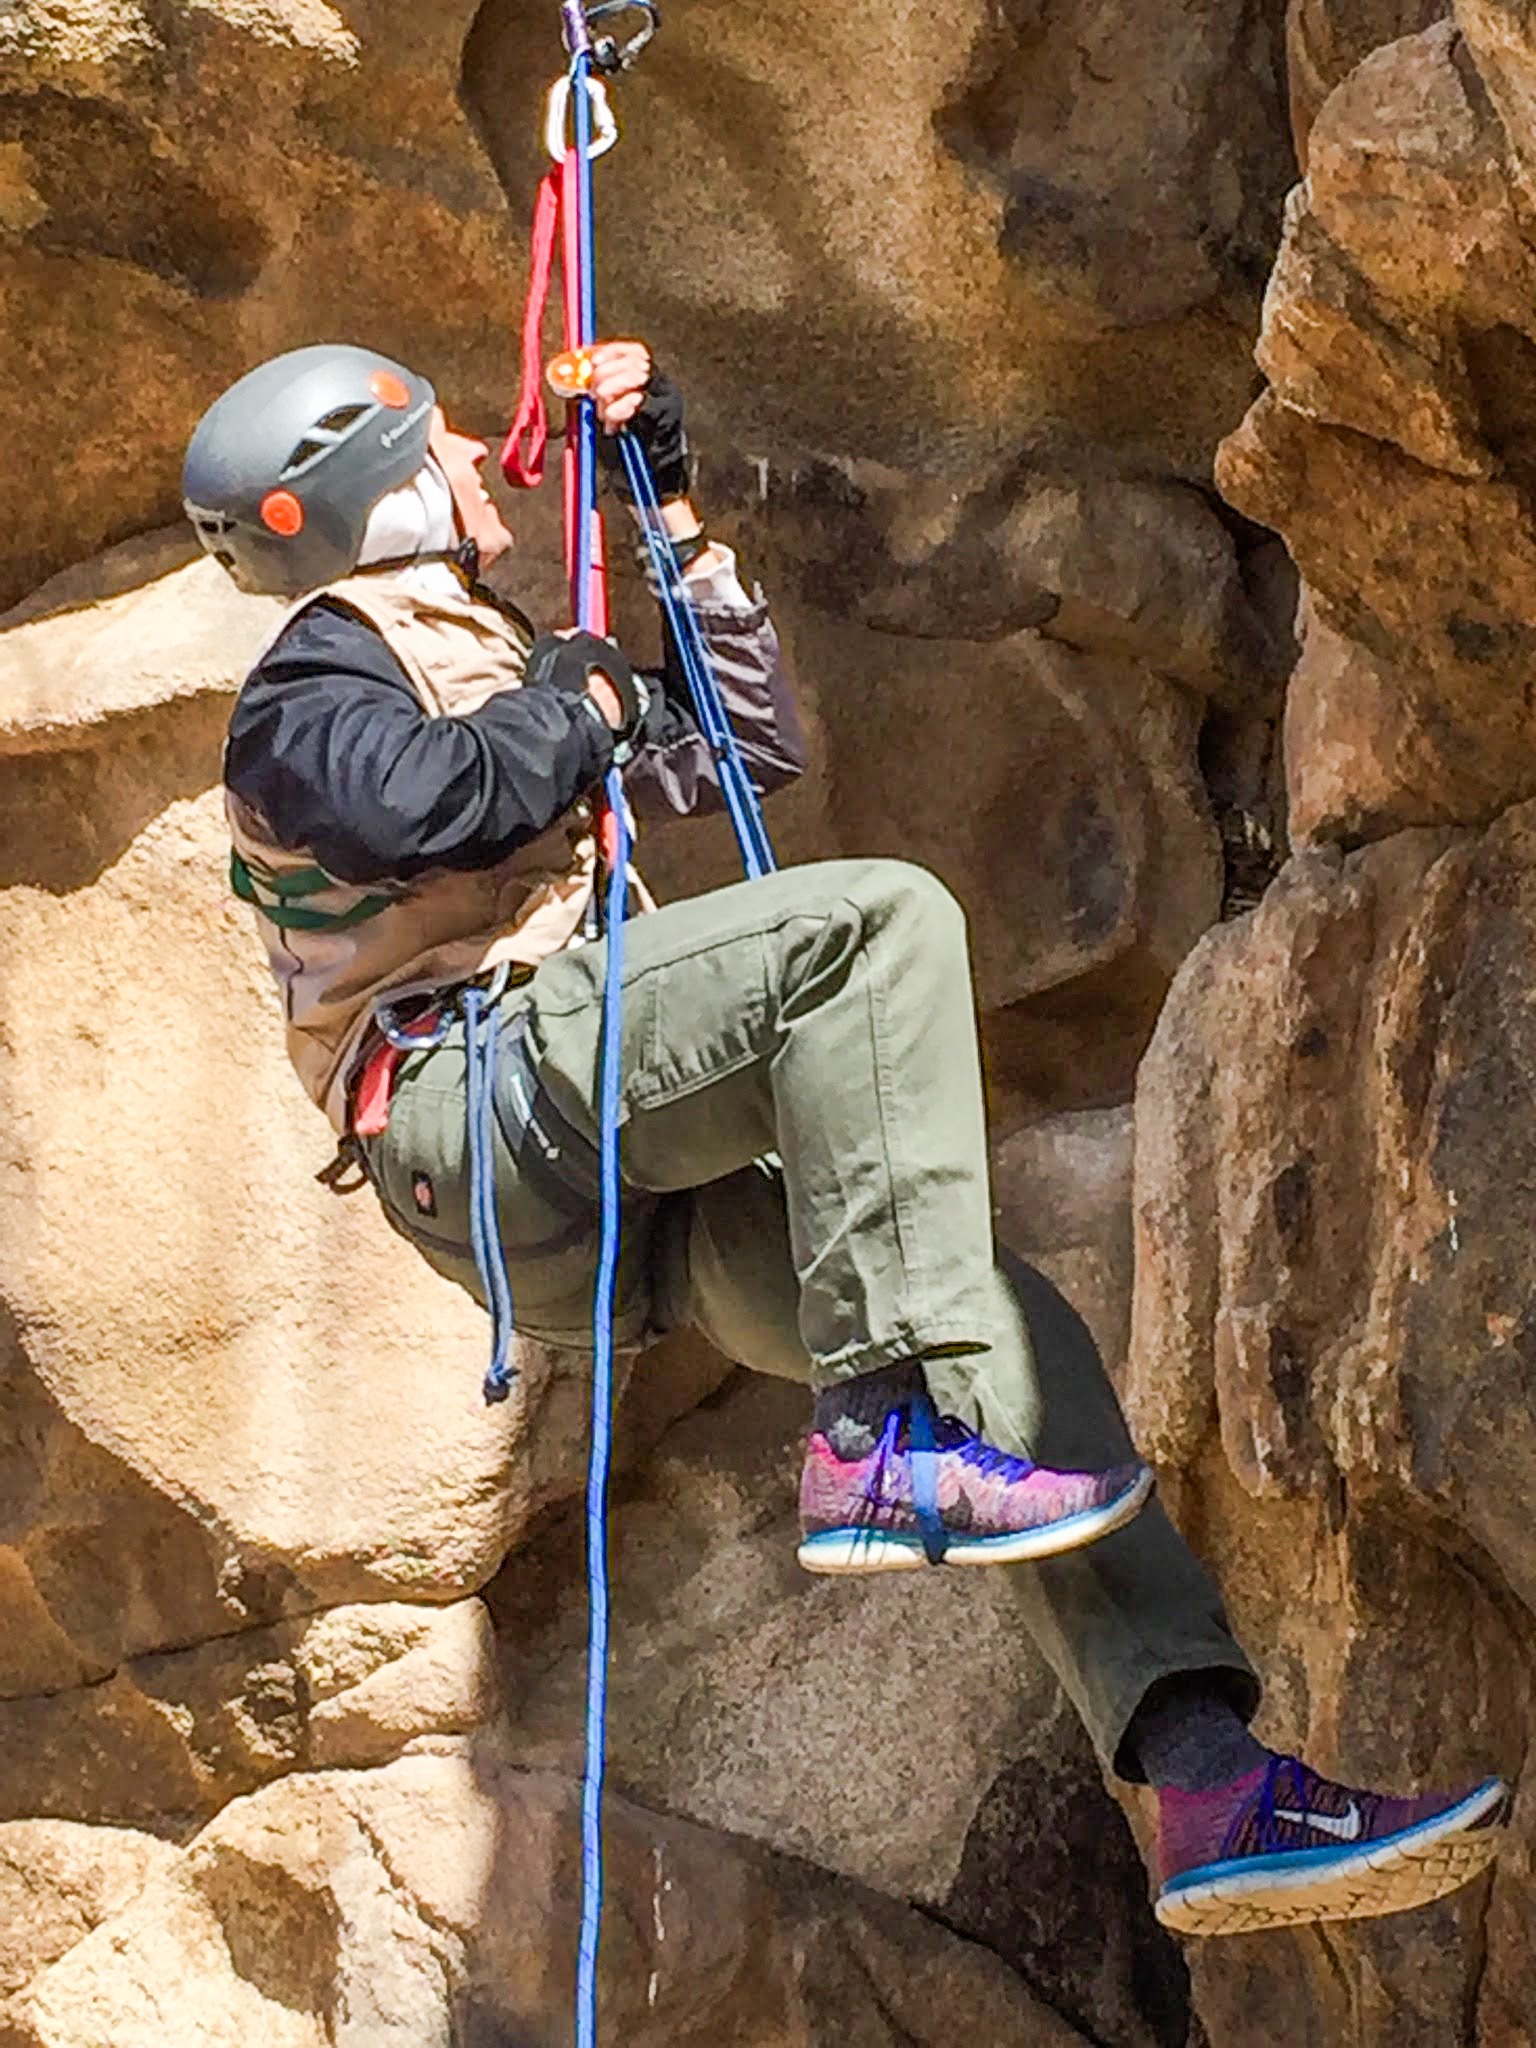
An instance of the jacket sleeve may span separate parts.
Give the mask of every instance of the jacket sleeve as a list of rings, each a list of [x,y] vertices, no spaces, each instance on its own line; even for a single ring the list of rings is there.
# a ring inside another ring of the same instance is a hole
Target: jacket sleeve
[[[719,547],[724,563],[709,574],[688,580],[701,630],[749,778],[760,794],[767,794],[795,779],[805,767],[804,738],[783,663],[778,638],[760,588],[749,596],[738,582],[732,551]],[[669,630],[659,679],[666,697],[662,738],[637,753],[625,769],[625,789],[639,815],[707,813],[724,809],[717,764],[695,718],[681,662]]]
[[[546,830],[605,772],[612,755],[612,738],[580,699],[549,690],[503,692],[464,717],[429,717],[403,671],[380,635],[343,606],[321,599],[294,620],[251,673],[236,704],[225,755],[225,783],[286,849],[308,851],[339,880],[358,883],[411,878],[432,868],[481,869],[495,864]]]

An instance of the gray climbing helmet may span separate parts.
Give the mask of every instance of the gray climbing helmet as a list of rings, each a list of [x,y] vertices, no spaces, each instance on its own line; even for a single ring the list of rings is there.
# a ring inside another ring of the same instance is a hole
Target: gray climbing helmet
[[[355,567],[370,513],[379,499],[408,481],[426,461],[436,395],[431,384],[397,362],[364,348],[324,343],[285,353],[250,371],[210,406],[190,438],[183,473],[183,503],[202,544],[246,590],[295,595],[345,576]]]

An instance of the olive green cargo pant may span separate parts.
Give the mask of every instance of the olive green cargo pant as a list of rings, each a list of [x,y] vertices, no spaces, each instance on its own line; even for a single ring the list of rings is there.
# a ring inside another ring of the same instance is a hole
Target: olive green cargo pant
[[[947,889],[923,869],[884,860],[804,866],[667,907],[625,927],[620,1130],[624,1200],[616,1327],[621,1345],[690,1322],[741,1364],[821,1386],[921,1355],[936,1404],[1005,1449],[1056,1467],[1102,1469],[1133,1454],[1117,1403],[1087,1329],[1038,1274],[994,1259],[983,1097],[963,914]],[[596,1099],[606,947],[562,952],[504,1000],[497,1088],[499,1214],[520,1331],[550,1343],[588,1350],[596,1260]],[[1038,1639],[1104,1756],[1113,1760],[1134,1707],[1157,1678],[1198,1669],[1220,1673],[1240,1708],[1252,1708],[1257,1682],[1228,1632],[1215,1589],[1154,1502],[1130,1527],[1078,1554],[1011,1570],[1022,1622]],[[389,1216],[441,1270],[481,1295],[469,1254],[462,1031],[403,1065],[386,1136],[368,1145],[370,1169]]]

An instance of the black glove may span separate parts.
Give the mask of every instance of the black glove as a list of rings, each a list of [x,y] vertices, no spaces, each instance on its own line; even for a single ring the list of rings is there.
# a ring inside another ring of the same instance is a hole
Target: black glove
[[[645,744],[649,736],[648,722],[654,718],[653,697],[660,699],[635,672],[627,657],[613,640],[583,630],[570,635],[543,634],[536,638],[529,653],[524,674],[524,687],[548,687],[587,699],[598,718],[603,715],[587,689],[592,674],[600,673],[612,683],[622,709],[623,723],[617,730],[609,728],[621,758],[626,758],[633,740]]]
[[[689,448],[684,421],[684,402],[680,388],[654,367],[642,404],[626,428],[640,444],[648,460],[660,503],[687,496],[690,486]],[[621,497],[634,502],[616,435],[598,431],[598,453]]]

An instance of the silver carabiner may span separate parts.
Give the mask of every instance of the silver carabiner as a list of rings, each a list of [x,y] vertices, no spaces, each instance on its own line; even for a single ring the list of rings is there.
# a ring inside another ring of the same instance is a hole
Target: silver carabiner
[[[631,67],[651,41],[660,25],[660,10],[653,0],[598,0],[598,4],[587,7],[586,16],[587,28],[600,20],[616,16],[635,15],[642,17],[642,24],[636,33],[621,43],[614,35],[597,36],[591,40],[591,57],[593,65],[606,75],[613,76]]]
[[[453,1019],[445,1008],[439,1010],[435,1020],[422,1029],[420,1011],[415,1019],[403,1018],[397,1005],[381,998],[374,1005],[373,1020],[377,1029],[390,1045],[401,1052],[436,1050],[445,1042]]]
[[[573,146],[566,138],[572,88],[571,75],[565,74],[556,80],[549,93],[546,110],[545,141],[548,153],[556,163],[562,163]],[[608,100],[607,91],[602,80],[588,74],[585,82],[594,117],[595,129],[589,154],[593,160],[608,152],[618,140],[618,123]]]

